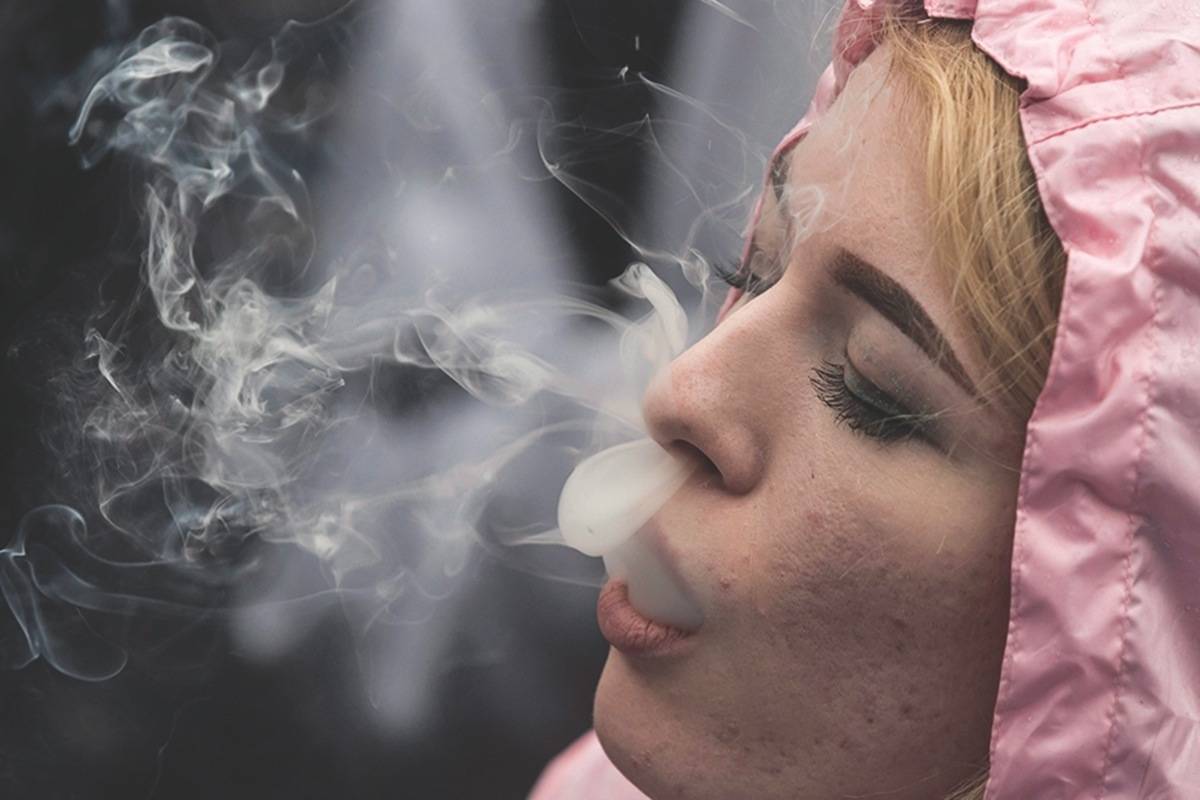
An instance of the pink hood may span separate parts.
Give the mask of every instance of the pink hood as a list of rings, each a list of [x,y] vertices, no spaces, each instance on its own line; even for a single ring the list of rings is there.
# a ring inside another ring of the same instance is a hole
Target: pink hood
[[[1028,426],[1013,549],[1010,623],[993,726],[987,800],[1187,800],[1200,797],[1200,4],[1189,0],[924,0],[930,16],[974,19],[974,42],[1011,74],[1027,81],[1020,116],[1045,209],[1069,256],[1060,320],[1047,382]],[[837,59],[825,73],[808,114],[779,146],[791,146],[827,108],[854,67],[872,51],[884,3],[916,0],[849,0],[838,27]],[[592,735],[554,763],[533,794],[536,800],[643,797],[616,775],[596,795],[586,791],[607,764]],[[567,792],[571,774],[592,776]]]

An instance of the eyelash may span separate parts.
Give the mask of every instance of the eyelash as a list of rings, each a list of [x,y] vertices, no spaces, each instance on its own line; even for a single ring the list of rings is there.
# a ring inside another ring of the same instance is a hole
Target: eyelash
[[[767,279],[749,269],[744,264],[740,263],[736,266],[718,264],[714,265],[714,270],[720,280],[733,288],[743,291],[747,297],[755,297],[767,291],[777,283],[777,279]]]
[[[852,431],[886,443],[901,442],[916,438],[931,441],[928,429],[928,418],[905,409],[896,401],[860,376],[856,379],[880,398],[880,405],[860,396],[847,383],[846,374],[850,366],[827,360],[813,369],[810,380],[820,400],[836,413],[836,423],[844,424]],[[892,410],[881,408],[882,404],[892,405]]]

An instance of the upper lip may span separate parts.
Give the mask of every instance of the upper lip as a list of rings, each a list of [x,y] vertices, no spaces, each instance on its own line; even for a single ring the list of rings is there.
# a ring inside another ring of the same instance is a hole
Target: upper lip
[[[639,530],[634,537],[650,549],[679,590],[697,609],[701,608],[691,584],[684,576],[679,566],[680,562],[676,550],[666,537],[656,515]]]
[[[666,539],[658,522],[657,515],[638,530],[635,537],[646,544],[660,559],[671,575],[675,579],[682,585],[687,585],[678,569],[678,559],[673,547]]]

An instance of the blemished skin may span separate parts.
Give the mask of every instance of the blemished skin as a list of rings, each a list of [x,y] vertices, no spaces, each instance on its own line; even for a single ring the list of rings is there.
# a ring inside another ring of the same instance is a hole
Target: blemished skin
[[[679,651],[642,657],[611,650],[595,698],[595,726],[606,753],[623,773],[655,800],[674,798],[881,798],[911,800],[937,798],[985,765],[1008,620],[1010,559],[1024,423],[973,397],[875,308],[833,282],[831,254],[846,248],[899,283],[926,309],[975,383],[981,379],[979,349],[951,313],[948,288],[933,267],[923,154],[884,45],[856,69],[834,107],[787,155],[790,222],[768,189],[754,238],[767,257],[787,264],[778,283],[756,297],[741,300],[710,334],[672,363],[646,394],[643,413],[651,436],[674,452],[701,463],[698,473],[658,513],[653,524],[706,620]],[[814,388],[813,370],[825,362],[846,365],[891,396],[917,397],[922,411],[942,412],[931,435],[884,442],[846,424]],[[796,234],[812,185],[825,195],[818,223],[807,237]]]

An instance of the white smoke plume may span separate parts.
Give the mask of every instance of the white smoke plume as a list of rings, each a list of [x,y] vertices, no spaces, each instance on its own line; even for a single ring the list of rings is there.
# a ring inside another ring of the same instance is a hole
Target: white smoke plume
[[[370,605],[372,615],[421,616],[407,596],[435,598],[449,592],[472,547],[556,542],[552,515],[505,523],[494,513],[485,532],[479,528],[487,505],[519,489],[518,463],[535,449],[543,461],[557,452],[561,471],[586,452],[637,434],[639,382],[684,345],[688,326],[679,303],[645,265],[635,265],[614,285],[621,293],[648,303],[648,316],[632,322],[587,299],[519,294],[502,299],[470,295],[470,287],[430,286],[418,294],[388,283],[389,265],[371,265],[375,285],[362,292],[361,265],[335,269],[312,290],[304,286],[314,248],[304,181],[272,151],[267,138],[305,129],[322,110],[308,107],[282,114],[270,105],[286,71],[285,52],[302,26],[292,26],[237,69],[221,63],[220,49],[206,31],[183,19],[167,19],[142,33],[89,92],[71,135],[92,163],[113,153],[142,164],[149,174],[143,209],[147,230],[142,278],[155,318],[150,324],[131,313],[88,335],[88,357],[103,390],[82,413],[94,488],[95,510],[52,506],[32,511],[3,557],[0,587],[25,636],[4,658],[12,666],[41,657],[75,678],[111,677],[125,663],[121,647],[92,632],[81,611],[186,615],[237,604],[265,543],[302,549],[321,560],[332,592]],[[336,479],[348,455],[339,449],[361,433],[367,411],[343,407],[339,394],[348,377],[381,361],[442,372],[482,403],[512,409],[503,431],[479,431],[487,446],[465,448],[464,460],[447,466],[416,442],[395,445],[405,468],[369,486]],[[233,213],[245,223],[234,244],[217,253],[204,242],[206,224]]]
[[[145,174],[142,292],[134,306],[101,314],[86,335],[86,355],[61,402],[80,420],[78,442],[58,445],[80,488],[80,502],[32,510],[0,557],[0,591],[19,629],[0,638],[0,664],[17,668],[40,657],[70,676],[95,681],[118,673],[137,644],[123,619],[187,620],[225,614],[250,646],[279,649],[311,609],[339,603],[361,634],[380,626],[421,622],[460,596],[469,563],[483,549],[518,568],[573,581],[595,582],[603,567],[566,549],[556,526],[557,496],[572,468],[596,452],[643,436],[639,399],[649,378],[703,329],[714,307],[708,259],[714,238],[731,253],[763,165],[761,149],[707,106],[647,78],[619,75],[658,97],[664,111],[656,119],[598,132],[558,119],[544,99],[522,106],[537,117],[476,119],[485,90],[469,70],[453,77],[461,98],[440,85],[414,89],[401,112],[411,125],[452,138],[454,154],[437,170],[387,165],[400,230],[375,235],[376,246],[318,236],[305,181],[286,159],[288,138],[304,138],[333,106],[321,91],[283,97],[292,58],[303,49],[311,26],[291,24],[249,56],[232,59],[206,30],[174,17],[145,30],[92,86],[70,135],[88,164],[116,157]],[[548,177],[560,182],[606,218],[641,258],[604,292],[575,286],[531,267],[564,259],[552,216],[527,189]],[[601,138],[648,148],[660,172],[656,199],[670,214],[620,214],[607,190],[582,178],[578,159]],[[450,4],[411,4],[401,30],[413,32],[405,47],[433,65],[463,27]],[[375,382],[382,365],[415,384],[427,373],[433,398],[386,415]],[[491,179],[527,136],[536,140],[539,172],[517,166],[517,182]],[[700,7],[752,36],[763,26],[723,3]],[[406,664],[429,663],[437,649],[429,640],[397,638]],[[699,182],[677,158],[699,149],[720,168]]]

